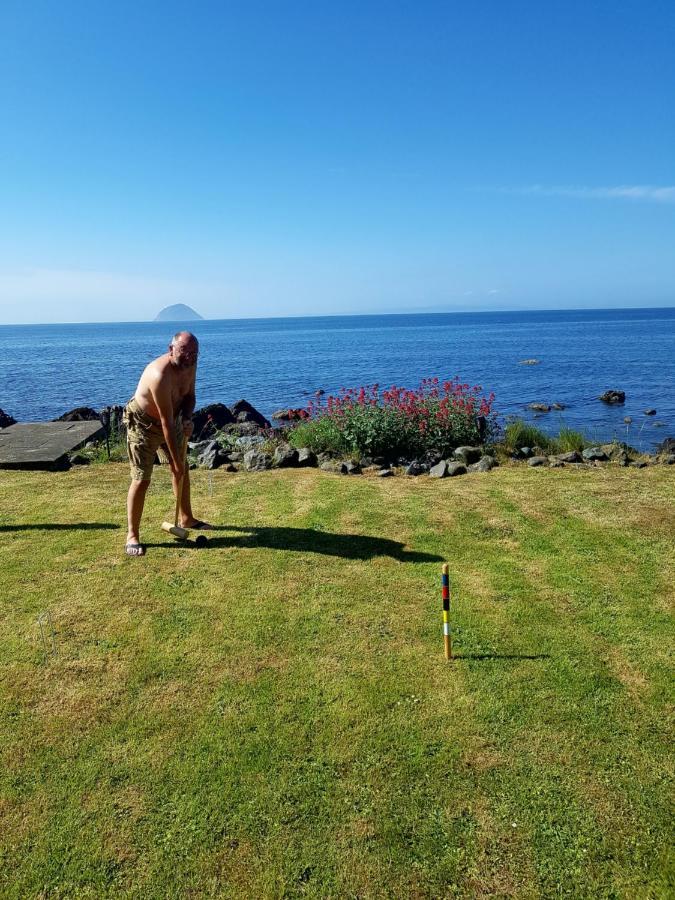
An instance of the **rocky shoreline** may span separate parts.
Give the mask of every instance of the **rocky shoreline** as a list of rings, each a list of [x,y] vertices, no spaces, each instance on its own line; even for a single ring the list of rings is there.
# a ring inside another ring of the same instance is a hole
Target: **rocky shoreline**
[[[273,417],[284,424],[275,426],[244,398],[230,406],[220,403],[211,404],[195,411],[193,440],[188,444],[190,467],[214,470],[222,467],[227,471],[263,471],[276,468],[300,468],[315,467],[327,472],[349,476],[368,474],[378,477],[403,476],[441,478],[488,472],[501,464],[519,464],[540,468],[616,466],[642,468],[652,465],[675,465],[675,438],[668,437],[659,446],[655,454],[640,453],[624,443],[615,442],[565,453],[547,454],[542,448],[522,446],[508,452],[502,447],[458,446],[448,458],[428,452],[423,458],[379,457],[339,458],[328,453],[316,454],[309,448],[295,448],[286,440],[289,427],[307,416],[305,410],[279,410]],[[124,441],[123,406],[113,405],[97,411],[89,407],[81,407],[68,411],[54,421],[100,421],[106,430],[106,443]],[[86,464],[91,461],[91,451],[97,449],[98,444],[74,453],[70,458],[71,465]],[[0,409],[0,429],[16,424],[15,420]]]

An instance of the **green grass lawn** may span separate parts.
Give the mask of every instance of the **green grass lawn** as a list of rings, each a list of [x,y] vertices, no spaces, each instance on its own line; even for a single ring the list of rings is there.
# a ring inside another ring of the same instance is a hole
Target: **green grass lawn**
[[[109,463],[62,473],[0,472],[0,896],[5,897],[513,897],[666,898],[675,892],[672,855],[671,647],[674,588],[675,471],[666,467],[539,470],[523,467],[449,480],[342,478],[311,470],[254,474],[194,473],[195,512],[220,526],[206,551],[174,544],[157,526],[174,511],[167,474],[159,469],[149,494],[142,538],[151,544],[144,560],[123,557],[126,466]],[[440,571],[443,560],[450,563],[455,660],[442,657]],[[37,618],[50,612],[58,655],[45,656]]]

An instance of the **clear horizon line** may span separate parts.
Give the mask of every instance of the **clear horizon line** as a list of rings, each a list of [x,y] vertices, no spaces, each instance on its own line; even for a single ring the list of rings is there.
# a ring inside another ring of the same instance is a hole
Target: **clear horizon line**
[[[0,328],[21,327],[35,327],[95,325],[150,325],[160,324],[173,325],[206,322],[220,322],[261,321],[298,319],[352,318],[409,316],[420,315],[481,315],[511,313],[583,312],[608,312],[647,311],[675,309],[675,301],[671,304],[654,306],[601,306],[597,307],[579,306],[553,307],[529,307],[494,309],[457,309],[451,310],[430,309],[419,311],[377,312],[355,313],[330,313],[322,315],[289,315],[231,316],[224,318],[211,318],[164,320],[151,319],[59,322],[42,322],[0,323]]]

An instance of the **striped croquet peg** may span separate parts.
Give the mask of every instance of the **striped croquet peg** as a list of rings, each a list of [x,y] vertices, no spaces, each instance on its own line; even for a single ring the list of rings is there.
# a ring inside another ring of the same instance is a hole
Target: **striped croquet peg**
[[[442,596],[443,618],[443,628],[445,659],[452,659],[452,650],[450,626],[449,614],[450,608],[450,591],[448,563],[442,565]]]

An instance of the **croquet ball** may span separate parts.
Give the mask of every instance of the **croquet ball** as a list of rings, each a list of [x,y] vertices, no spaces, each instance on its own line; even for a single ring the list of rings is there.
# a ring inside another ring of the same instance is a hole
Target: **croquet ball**
[[[195,538],[195,546],[199,548],[204,548],[208,543],[208,538],[204,535],[200,535]]]

